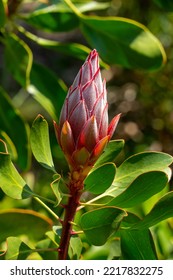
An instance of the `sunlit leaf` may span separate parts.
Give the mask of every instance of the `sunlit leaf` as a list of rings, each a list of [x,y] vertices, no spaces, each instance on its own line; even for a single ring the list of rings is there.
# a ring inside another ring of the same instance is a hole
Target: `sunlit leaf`
[[[30,73],[32,65],[32,53],[27,44],[18,37],[17,35],[13,34],[6,34],[5,41],[4,39],[5,45],[5,60],[7,68],[11,73],[16,81],[18,82],[25,88],[28,86],[30,78]]]
[[[53,224],[52,220],[41,214],[32,210],[18,209],[11,209],[7,210],[0,210],[0,242],[5,241],[6,238],[10,236],[16,236],[27,235],[28,238],[33,241],[37,241],[44,237],[45,232],[51,229],[51,228]]]
[[[60,238],[57,234],[56,235],[54,231],[49,231],[44,234],[53,242],[56,247],[59,247]]]
[[[164,50],[161,44],[157,38],[143,25],[133,20],[124,18],[116,17],[107,17],[103,18],[99,17],[85,17],[87,16],[81,18],[81,27],[84,35],[87,40],[92,47],[97,49],[102,59],[106,62],[110,64],[119,64],[125,67],[130,68],[138,68],[146,70],[154,70],[159,68],[165,63],[166,59],[166,55]]]
[[[128,188],[118,196],[113,199],[109,204],[110,206],[114,206],[126,208],[129,208],[139,204],[150,198],[152,196],[161,191],[166,185],[168,181],[167,175],[163,172],[159,171],[149,171],[151,172],[144,173],[140,175],[132,182]]]
[[[30,136],[31,146],[32,151],[37,161],[44,167],[53,171],[54,172],[56,172],[54,166],[51,152],[50,145],[49,135],[48,124],[44,117],[40,115],[38,115],[36,119],[35,119],[31,128],[31,132]]]
[[[29,128],[22,118],[19,111],[15,108],[14,107],[9,97],[5,91],[1,88],[0,89],[0,105],[1,103],[0,110],[0,130],[3,131],[1,135],[5,136],[4,141],[7,136],[9,141],[7,143],[8,145],[10,140],[11,142],[12,140],[11,145],[10,145],[14,152],[13,156],[15,155],[15,160],[17,155],[18,156],[16,162],[19,167],[23,170],[27,169],[29,164],[30,164],[30,158],[29,139],[28,132]],[[14,144],[16,150],[14,151]],[[17,154],[16,156],[16,152],[17,150]]]
[[[112,163],[107,163],[99,167],[92,172],[88,175],[84,182],[85,190],[92,192],[90,193],[99,194],[105,192],[111,185],[114,179],[116,171],[115,165]]]
[[[5,255],[5,259],[8,260],[25,260],[32,252],[32,250],[28,245],[18,238],[14,237],[8,237],[7,240],[7,250]]]
[[[168,166],[172,163],[173,159],[171,155],[163,153],[157,152],[144,152],[142,153],[136,154],[130,157],[123,162],[116,170],[116,174],[115,179],[110,187],[103,193],[94,198],[87,202],[88,205],[92,203],[106,204],[110,203],[113,198],[121,194],[125,189],[125,188],[129,187],[136,178],[144,173],[155,171],[161,171],[167,174],[162,177],[167,176],[170,180],[170,170]],[[128,203],[136,203],[136,193],[134,199],[130,193],[129,199],[133,200]],[[145,200],[148,196],[148,194],[143,195],[139,198]],[[135,184],[135,188],[138,188],[135,181],[134,186]],[[161,188],[160,184],[157,189]],[[122,196],[126,196],[125,192]],[[153,189],[152,192],[156,192]],[[126,202],[123,202],[123,206],[124,204]]]
[[[167,193],[162,197],[160,199],[153,207],[149,213],[144,217],[142,221],[140,221],[131,228],[136,229],[143,230],[152,226],[168,218],[173,217],[173,191]]]
[[[76,3],[75,5],[81,13],[87,12],[91,11],[92,12],[96,10],[103,10],[109,7],[110,7],[110,3],[106,2],[100,3],[102,2],[90,1],[89,1],[85,3],[84,4],[82,0],[80,5],[80,3],[78,4]]]
[[[0,186],[4,193],[10,197],[16,199],[24,199],[30,197],[34,194],[32,191],[21,176],[20,175],[15,167],[11,161],[11,158],[9,154],[7,153],[0,153]]]
[[[145,152],[137,154],[136,154],[130,157],[123,162],[117,169],[117,171],[114,184],[116,187],[120,187],[122,189],[128,186],[136,178],[140,175],[146,172],[153,171],[163,171],[173,162],[173,158],[171,155],[159,152]]]
[[[89,211],[82,215],[81,218],[80,223],[81,227],[86,235],[87,238],[91,244],[98,246],[100,246],[104,244],[113,232],[115,232],[118,228],[119,224],[123,218],[126,214],[127,213],[123,210],[118,208],[112,207],[104,207]]]

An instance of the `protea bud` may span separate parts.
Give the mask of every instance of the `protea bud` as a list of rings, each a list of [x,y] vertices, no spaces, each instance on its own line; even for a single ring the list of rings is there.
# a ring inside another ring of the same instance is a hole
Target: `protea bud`
[[[93,50],[89,55],[81,68],[69,90],[60,115],[59,125],[54,122],[55,129],[58,141],[62,149],[69,164],[71,171],[86,170],[86,174],[94,164],[103,151],[114,132],[120,117],[120,114],[115,116],[108,126],[108,106],[107,99],[106,82],[102,80],[99,65],[99,59],[97,51]]]

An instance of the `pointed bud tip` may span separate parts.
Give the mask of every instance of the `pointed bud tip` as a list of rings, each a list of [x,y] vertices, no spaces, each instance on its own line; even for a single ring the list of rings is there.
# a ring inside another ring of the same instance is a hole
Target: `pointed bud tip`
[[[93,49],[90,53],[88,57],[88,59],[95,56],[98,56],[98,53],[96,49]]]
[[[53,120],[53,123],[55,132],[56,138],[59,144],[60,144],[60,130],[59,126],[56,122],[56,121]]]
[[[121,112],[120,114],[116,115],[112,120],[109,125],[108,130],[108,134],[110,138],[111,139],[113,135],[118,123],[121,116]]]
[[[73,153],[75,146],[72,132],[71,127],[68,121],[65,121],[61,130],[60,139],[61,146],[65,154],[67,154],[71,155]]]

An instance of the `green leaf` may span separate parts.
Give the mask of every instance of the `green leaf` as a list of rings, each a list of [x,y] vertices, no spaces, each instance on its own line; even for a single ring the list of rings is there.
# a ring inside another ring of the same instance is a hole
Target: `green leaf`
[[[49,238],[42,240],[37,243],[35,247],[37,251],[43,260],[57,260],[57,248],[53,242],[49,239],[47,239]],[[53,251],[49,250],[52,248],[56,248],[56,250],[51,250]],[[35,258],[34,259],[35,261]]]
[[[7,151],[8,149],[10,156],[11,154],[11,159],[15,161],[17,160],[18,156],[16,148],[10,137],[9,138],[8,134],[3,131],[0,131],[0,141],[2,141],[2,139],[8,148]],[[1,148],[0,151],[2,151]]]
[[[11,209],[7,210],[0,210],[0,225],[1,223],[0,232],[0,242],[4,242],[6,238],[10,236],[16,236],[27,235],[27,239],[28,238],[32,241],[37,241],[44,237],[45,232],[51,229],[51,228],[53,224],[52,220],[41,214],[32,210],[18,209]]]
[[[92,12],[96,10],[103,10],[110,7],[110,3],[107,2],[106,4],[106,2],[104,3],[93,1],[88,1],[88,3],[77,4],[77,2],[75,5],[81,13],[90,12],[90,11]],[[82,0],[81,2],[83,2]]]
[[[46,31],[55,32],[66,32],[76,28],[79,26],[79,20],[77,16],[72,12],[70,10],[66,11],[68,10],[62,6],[57,4],[58,5],[54,5],[41,9],[37,10],[33,12],[26,17],[24,18],[26,22],[38,28],[42,29]]]
[[[51,32],[64,32],[69,31],[78,27],[79,25],[79,20],[77,16],[73,12],[65,3],[57,3],[56,1],[56,4],[50,5],[47,8],[47,5],[41,5],[38,9],[26,16],[23,16],[23,19],[28,23],[35,26],[35,27]],[[90,2],[92,3],[87,3],[77,4],[76,7],[81,13],[97,10],[105,9],[110,5],[107,3],[99,3],[95,1]]]
[[[81,239],[77,236],[71,236],[70,240],[69,249],[68,253],[70,260],[79,260],[81,255],[82,247],[83,249]]]
[[[123,210],[118,208],[112,207],[103,207],[95,210],[89,211],[81,216],[80,225],[84,232],[87,238],[91,244],[98,246],[100,246],[104,244],[113,232],[115,232],[118,228],[119,224],[123,218],[126,214],[127,213]]]
[[[99,167],[92,172],[88,175],[84,182],[85,190],[89,191],[92,193],[96,194],[100,194],[104,192],[111,186],[115,176],[116,170],[116,168],[114,164],[112,163],[107,163]]]
[[[52,50],[57,51],[71,57],[71,56],[75,58],[80,59],[84,61],[89,53],[90,53],[91,49],[81,44],[77,43],[64,43],[51,40],[43,39],[44,38],[39,38],[38,43],[41,46]],[[105,65],[105,64],[101,62],[101,65]]]
[[[113,140],[109,142],[105,150],[101,156],[100,156],[95,165],[95,167],[99,166],[107,162],[111,162],[114,161],[118,154],[120,153],[124,146],[124,140]]]
[[[5,13],[4,5],[2,0],[0,0],[0,30],[3,26],[4,28],[6,18]]]
[[[1,88],[0,89],[0,105],[1,103],[0,110],[0,128],[1,134],[3,137],[5,141],[6,139],[4,138],[9,138],[7,143],[8,145],[10,140],[10,146],[13,150],[14,152],[14,145],[16,150],[13,156],[15,155],[15,160],[17,155],[18,155],[16,162],[19,167],[23,170],[27,169],[30,163],[30,158],[29,139],[28,132],[29,128],[22,118],[19,111],[15,108],[14,107],[10,99],[5,91]],[[16,152],[17,150],[17,154],[16,156]]]
[[[56,206],[59,205],[60,201],[61,203],[62,197],[62,193],[60,191],[61,178],[60,174],[56,174],[56,176],[53,176],[57,178],[51,183],[51,188],[55,196],[57,201],[56,202]]]
[[[161,198],[153,207],[151,211],[143,218],[143,220],[131,227],[134,229],[136,229],[143,230],[152,226],[168,218],[173,217],[173,191],[169,192],[162,197]]]
[[[154,1],[159,7],[164,9],[165,10],[169,12],[173,11],[173,4],[172,0],[154,0]]]
[[[126,217],[122,220],[120,233],[122,254],[124,259],[131,260],[135,259],[138,260],[153,259],[157,259],[156,251],[155,248],[152,236],[149,230],[140,231],[136,230],[131,230],[132,225],[142,220],[139,217],[132,213],[128,212]]]
[[[59,247],[60,239],[59,235],[55,234],[55,232],[53,231],[49,231],[44,234],[52,241],[52,243],[57,247]]]
[[[5,255],[5,259],[8,260],[24,260],[32,253],[32,249],[25,243],[18,238],[14,237],[11,237],[7,238],[7,250]]]
[[[123,190],[123,188],[125,188],[129,185],[140,175],[146,172],[153,171],[164,171],[164,169],[168,167],[173,161],[173,157],[168,154],[163,153],[159,152],[144,152],[132,156],[125,160],[117,169],[116,177],[115,178],[114,187],[118,187]]]
[[[39,64],[34,63],[32,66],[30,78],[30,84],[27,88],[27,91],[41,104],[54,120],[58,120],[64,100],[66,96],[67,91],[66,87],[61,80],[58,80],[56,76],[52,71],[45,67]]]
[[[77,43],[64,43],[46,39],[39,37],[30,32],[25,30],[22,26],[19,26],[18,28],[21,33],[29,39],[36,43],[37,44],[45,48],[51,49],[52,50],[57,51],[71,57],[71,56],[81,60],[85,61],[87,55],[90,53],[91,49],[90,49],[84,45]],[[105,68],[109,68],[109,66],[101,60],[100,61],[100,65]]]
[[[163,172],[159,171],[149,171],[151,172],[144,173],[140,175],[133,181],[127,189],[118,196],[113,199],[108,205],[113,206],[125,208],[129,208],[139,204],[150,198],[152,196],[161,191],[166,185],[168,181],[167,175]]]
[[[25,199],[29,197],[33,196],[34,193],[32,191],[20,175],[11,161],[11,158],[9,154],[7,153],[0,153],[0,186],[4,193],[10,197],[16,199]]]
[[[14,34],[6,34],[5,41],[4,39],[5,45],[5,59],[7,68],[11,73],[16,81],[20,83],[21,86],[25,88],[28,86],[30,77],[30,73],[32,65],[32,61],[33,57],[32,58],[32,53],[27,44]]]
[[[31,132],[30,136],[31,146],[32,151],[37,161],[44,167],[56,173],[55,168],[53,162],[50,146],[49,133],[48,124],[44,117],[40,115],[38,115],[36,119],[35,119],[31,128]]]
[[[92,47],[97,49],[102,59],[106,62],[110,64],[119,64],[127,68],[137,68],[145,70],[153,70],[157,69],[163,65],[166,61],[166,55],[164,50],[161,44],[157,38],[143,25],[133,20],[117,17],[107,17],[103,18],[97,17],[85,17],[87,16],[79,18],[81,19],[81,27],[84,35],[87,40]]]
[[[98,202],[96,203],[106,204],[110,202],[114,197],[116,197],[121,194],[124,190],[126,188],[131,185],[131,184],[136,178],[144,173],[146,173],[152,171],[162,171],[167,174],[168,178],[170,178],[170,169],[166,166],[168,166],[172,163],[173,159],[173,157],[168,154],[157,152],[144,152],[132,156],[125,160],[116,170],[116,174],[115,179],[111,187],[109,188],[103,193],[87,202],[88,205],[96,201]]]
[[[121,247],[123,259],[128,260],[156,260],[157,258],[153,240],[151,234],[149,230],[137,231],[138,230],[131,231],[125,230],[121,230],[121,235],[120,233],[121,239]]]

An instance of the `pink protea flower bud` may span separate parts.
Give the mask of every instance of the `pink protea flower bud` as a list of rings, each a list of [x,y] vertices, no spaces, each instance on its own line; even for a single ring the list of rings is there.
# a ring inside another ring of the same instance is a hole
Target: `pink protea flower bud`
[[[55,121],[54,124],[58,141],[65,155],[70,167],[73,171],[82,169],[88,170],[91,168],[103,151],[114,132],[120,117],[120,114],[114,117],[108,126],[108,106],[107,99],[106,82],[102,80],[99,65],[99,59],[97,51],[93,49],[82,66],[69,90],[60,115],[59,126]]]

